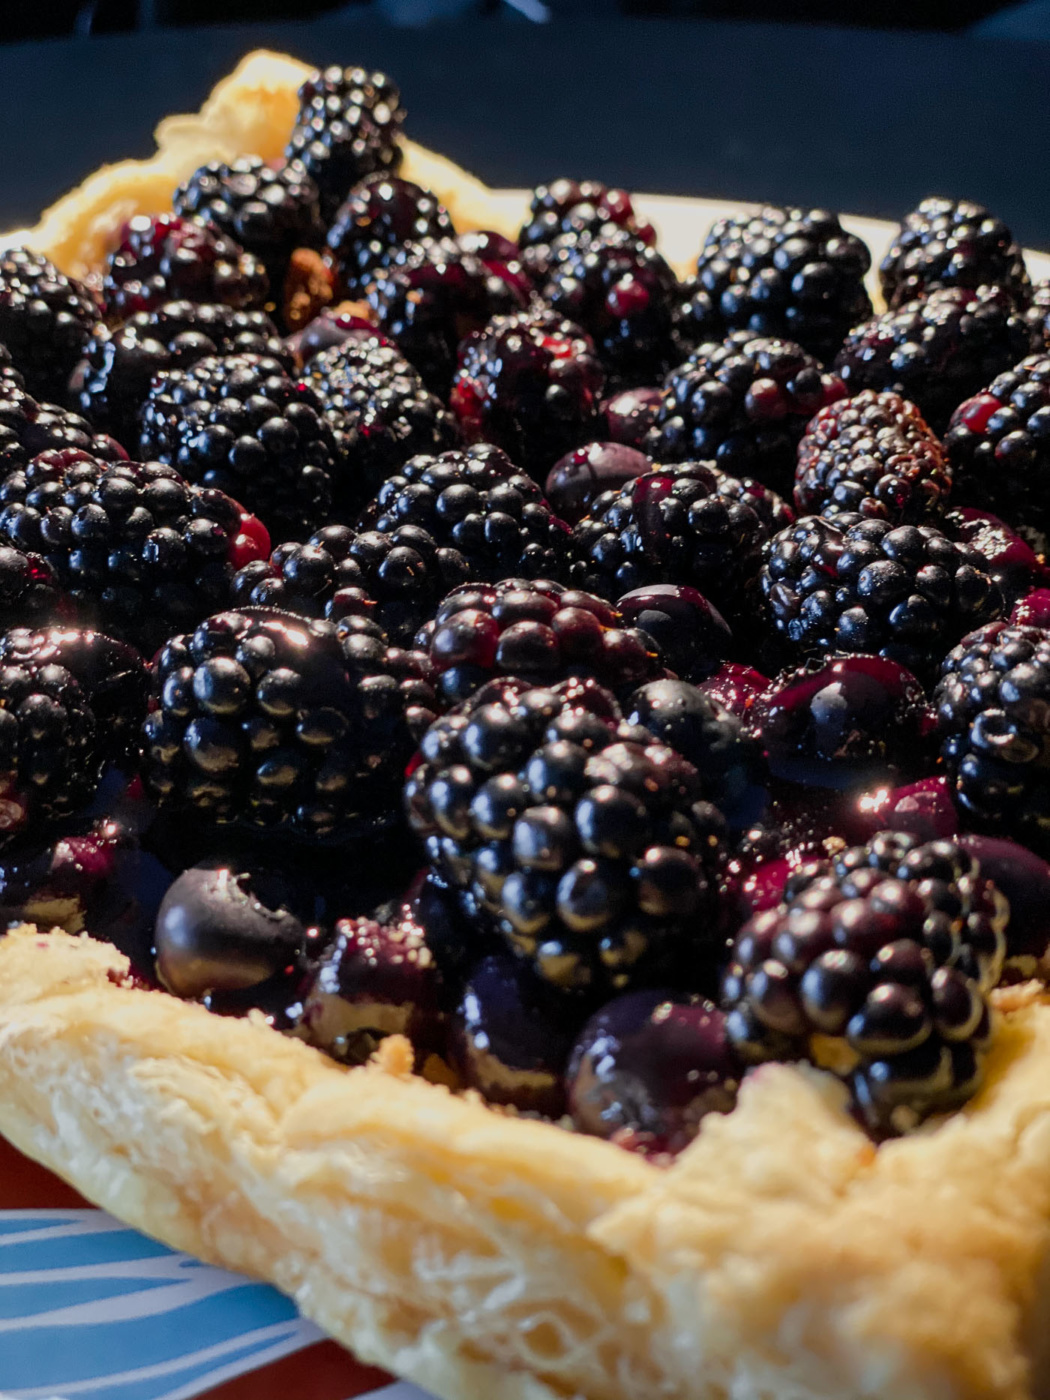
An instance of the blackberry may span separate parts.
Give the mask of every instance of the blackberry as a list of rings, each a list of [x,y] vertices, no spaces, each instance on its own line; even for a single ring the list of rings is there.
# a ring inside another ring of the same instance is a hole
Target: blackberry
[[[934,431],[942,434],[955,408],[1036,347],[1036,335],[1016,308],[1009,292],[999,287],[983,286],[977,289],[947,288],[936,291],[923,300],[913,300],[857,326],[846,338],[834,366],[852,396],[866,389],[895,392],[916,405]]]
[[[748,499],[749,484],[728,476],[711,463],[685,463],[668,467],[662,466],[596,498],[588,515],[573,528],[569,577],[573,585],[613,600],[643,585],[667,583],[693,586],[730,616],[739,614],[757,581],[763,544],[778,527],[779,511],[766,520],[766,496]]]
[[[275,540],[303,536],[328,519],[340,467],[335,440],[316,393],[306,383],[290,378],[281,362],[266,355],[244,354],[205,357],[188,369],[169,369],[157,375],[141,413],[140,451],[145,458],[173,464],[189,481],[232,494],[263,519]]]
[[[237,310],[263,308],[269,286],[263,265],[227,236],[199,220],[167,214],[134,216],[125,227],[122,241],[107,261],[102,290],[106,319],[118,324],[138,312],[149,312],[172,300],[185,300],[197,303],[221,303]]]
[[[554,247],[559,239],[574,240],[619,228],[631,233],[640,244],[652,246],[655,242],[655,232],[650,224],[639,220],[630,195],[624,190],[610,188],[599,182],[561,178],[533,189],[528,216],[519,233],[518,242],[530,273],[539,280],[543,280],[548,272]]]
[[[808,515],[774,536],[767,547],[760,581],[775,628],[796,650],[809,654],[831,651],[879,654],[896,661],[923,678],[964,634],[1002,614],[1005,601],[981,554],[969,546],[951,540],[933,526],[896,525],[845,513],[833,520]]]
[[[0,482],[13,471],[23,470],[33,458],[46,451],[72,448],[87,452],[99,459],[115,462],[128,458],[125,450],[105,433],[99,433],[83,418],[69,410],[51,404],[37,402],[14,379],[0,379]]]
[[[751,475],[788,497],[792,493],[797,446],[812,415],[846,393],[839,378],[822,371],[818,362],[798,345],[788,341],[758,337],[747,331],[731,333],[723,342],[703,344],[668,377],[654,423],[642,448],[658,460],[668,462],[705,458],[737,476]]]
[[[304,375],[305,382],[316,392],[325,418],[333,431],[344,465],[337,482],[336,501],[343,514],[357,511],[408,459],[423,453],[439,453],[459,440],[454,419],[438,398],[427,390],[419,375],[398,350],[374,337],[360,337],[323,351],[311,358]]]
[[[653,384],[682,358],[684,347],[676,333],[680,289],[677,277],[663,257],[626,229],[616,228],[612,231],[561,240],[554,248],[542,296],[555,312],[582,327],[591,337],[612,384],[616,388]]]
[[[1045,279],[1035,284],[1032,290],[1030,303],[1026,312],[1026,320],[1033,338],[1033,348],[1037,351],[1050,350],[1050,279]]]
[[[639,628],[629,626],[615,608],[591,594],[565,589],[560,583],[507,579],[495,584],[463,584],[447,596],[417,640],[426,649],[435,671],[440,694],[449,705],[465,701],[485,683],[499,676],[522,678],[537,686],[549,685],[573,677],[592,678],[607,689],[620,694],[664,673],[658,646]]]
[[[1045,855],[1050,853],[1050,695],[1050,633],[1043,628],[999,622],[968,635],[946,656],[934,698],[953,798],[969,822],[994,833],[1009,835]]]
[[[789,878],[781,904],[756,915],[737,934],[721,990],[729,1041],[747,1061],[812,1058],[851,1083],[855,1111],[873,1134],[882,1137],[906,1131],[928,1115],[958,1106],[976,1092],[991,1031],[987,994],[998,980],[1003,963],[1009,907],[993,883],[982,876],[977,860],[956,841],[922,842],[903,832],[882,832],[865,845],[845,849],[834,860],[806,863]]]
[[[809,425],[799,445],[793,498],[800,513],[829,516],[845,511],[899,523],[921,523],[941,516],[953,482],[944,450],[914,405],[894,394],[865,391],[855,397],[838,401],[822,409]]]
[[[627,483],[651,470],[653,465],[651,459],[635,449],[616,442],[592,441],[570,452],[555,462],[546,478],[545,491],[552,508],[568,523],[573,525],[590,513],[596,500],[609,490],[619,490]]]
[[[564,990],[622,989],[672,971],[686,982],[704,979],[717,941],[717,875],[721,851],[719,814],[704,801],[700,775],[683,757],[622,721],[613,696],[592,685],[568,681],[551,690],[497,685],[480,693],[468,711],[437,721],[423,740],[421,758],[405,787],[406,808],[436,873],[455,889],[475,918],[495,929],[516,954],[530,961],[541,978]]]
[[[557,459],[596,435],[604,373],[588,336],[580,327],[547,309],[493,318],[484,329],[469,336],[460,344],[457,370],[449,403],[467,442],[491,441],[504,449],[518,465],[541,482]]]
[[[72,599],[79,619],[117,638],[130,641],[148,656],[174,632],[190,626],[225,602],[233,573],[252,559],[269,553],[269,539],[260,522],[222,492],[191,486],[171,468],[155,463],[103,462],[75,449],[46,452],[0,483],[0,542],[42,555]]]
[[[0,341],[6,346],[12,363],[22,376],[30,393],[36,397],[61,401],[66,397],[68,382],[100,312],[88,287],[64,275],[44,257],[25,248],[15,247],[0,251]]]
[[[1050,531],[1050,353],[1032,354],[993,380],[988,388],[959,405],[953,416],[944,440],[954,477],[953,503],[989,510],[1007,520],[1039,553],[1046,553]]]
[[[388,266],[378,269],[366,295],[382,330],[392,338],[432,391],[446,397],[451,386],[459,341],[472,330],[480,330],[501,307],[493,304],[489,273],[478,256],[465,252],[450,238],[403,246]]]
[[[552,513],[535,481],[517,470],[508,457],[494,445],[482,444],[465,449],[415,457],[384,483],[361,517],[360,526],[392,534],[406,524],[427,530],[439,547],[457,550],[464,558],[475,580],[493,582],[509,577],[562,579],[565,570],[569,529]]]
[[[92,800],[101,775],[102,757],[96,720],[83,691],[69,671],[60,665],[6,662],[0,665],[0,845],[5,846],[37,827],[72,814]]]
[[[246,353],[262,354],[279,360],[289,371],[294,363],[270,318],[262,311],[238,311],[224,305],[176,301],[165,303],[153,311],[136,313],[115,330],[99,325],[85,347],[85,364],[80,384],[79,403],[84,415],[99,429],[111,434],[122,442],[135,446],[138,440],[138,416],[155,375],[172,368],[185,369],[207,356]]]
[[[1041,557],[1036,555],[1028,542],[995,515],[967,506],[946,512],[944,528],[949,537],[971,546],[986,560],[985,567],[999,585],[1008,608],[1013,606],[1044,586],[1048,578],[1046,566]]]
[[[286,543],[278,546],[268,561],[260,559],[246,565],[233,579],[229,596],[233,607],[272,606],[308,618],[325,618],[337,623],[349,615],[372,615],[395,645],[406,644],[434,613],[444,594],[470,577],[470,567],[456,549],[439,546],[426,530],[407,524],[389,533],[358,531],[342,525],[323,526],[306,544]]]
[[[824,363],[831,360],[850,328],[869,317],[873,310],[863,281],[872,261],[864,241],[843,229],[837,215],[823,210],[767,206],[756,214],[722,218],[711,227],[697,261],[697,296],[709,306],[711,318],[721,324],[719,335],[735,330],[749,330],[765,337],[782,337],[798,344]]]
[[[915,210],[906,215],[879,269],[880,284],[887,306],[894,309],[944,287],[973,288],[997,284],[1011,293],[1018,307],[1026,306],[1031,288],[1021,249],[1006,225],[980,204],[935,197],[924,199]]]
[[[384,73],[332,66],[312,74],[299,89],[300,104],[296,124],[285,152],[287,159],[299,161],[318,186],[324,223],[329,226],[350,189],[366,176],[378,171],[396,171],[402,159],[401,134],[404,116],[398,88]]]
[[[268,608],[219,613],[203,621],[193,633],[171,638],[152,666],[156,707],[143,726],[143,777],[150,792],[166,809],[207,820],[305,839],[343,839],[354,832],[389,825],[404,767],[413,752],[412,721],[421,725],[433,718],[433,693],[427,682],[424,657],[390,648],[379,626],[359,620],[356,626],[338,630],[332,623],[306,620]]]
[[[523,264],[521,250],[505,236],[490,230],[476,230],[456,235],[455,243],[463,253],[476,257],[481,261],[488,275],[488,289],[492,315],[512,314],[534,301],[534,288],[531,276]]]
[[[229,164],[215,160],[201,167],[174,192],[173,211],[180,216],[197,216],[231,239],[265,266],[272,294],[278,299],[292,253],[299,247],[321,247],[326,233],[321,219],[318,187],[301,163],[293,159],[276,170],[257,156],[247,155]]]
[[[403,245],[456,236],[450,217],[435,195],[415,183],[388,174],[380,173],[368,177],[350,191],[328,231],[325,260],[334,273],[336,294],[354,299],[363,296],[378,270],[389,266]]]
[[[7,633],[9,629],[22,626],[41,625],[72,616],[72,604],[57,582],[53,569],[40,554],[26,553],[3,543],[0,547],[0,633]],[[0,649],[4,643],[0,637]]]

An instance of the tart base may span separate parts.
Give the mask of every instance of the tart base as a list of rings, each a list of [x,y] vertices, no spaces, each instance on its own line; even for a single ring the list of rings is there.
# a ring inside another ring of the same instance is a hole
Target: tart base
[[[663,1170],[605,1143],[501,1113],[399,1072],[406,1059],[396,1041],[376,1065],[347,1070],[257,1021],[232,1021],[124,981],[128,964],[116,950],[83,937],[21,929],[0,940],[0,1129],[22,1151],[56,1171],[92,1201],[172,1246],[273,1282],[339,1342],[447,1400],[863,1400],[1026,1400],[1045,1395],[1050,1245],[1050,1009],[1032,989],[1007,994],[985,1089],[963,1112],[875,1150],[844,1111],[842,1089],[826,1074],[773,1064],[751,1074],[732,1116],[709,1115],[695,1144]]]

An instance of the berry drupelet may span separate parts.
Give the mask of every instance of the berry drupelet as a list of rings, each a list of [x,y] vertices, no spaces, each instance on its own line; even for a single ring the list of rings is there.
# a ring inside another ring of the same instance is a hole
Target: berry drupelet
[[[737,934],[721,990],[729,1041],[746,1061],[814,1059],[850,1083],[856,1113],[875,1136],[884,1137],[908,1130],[929,1114],[957,1107],[976,1091],[992,1029],[986,994],[996,985],[1003,965],[1008,904],[968,851],[954,841],[922,842],[902,832],[883,832],[863,846],[845,849],[831,861],[808,862],[789,878],[781,904],[757,914]]]
[[[390,648],[379,626],[358,618],[339,630],[330,622],[305,620],[270,608],[217,613],[191,633],[168,640],[153,665],[155,705],[143,728],[143,776],[149,791],[170,811],[295,838],[339,840],[391,824],[402,770],[413,750],[412,723],[422,727],[433,718],[433,697],[423,656]]]
[[[542,979],[565,991],[617,990],[672,971],[687,982],[704,980],[716,943],[717,880],[723,823],[715,808],[704,801],[700,776],[692,765],[642,730],[623,724],[613,696],[590,683],[571,681],[549,690],[498,684],[482,692],[466,711],[436,722],[423,740],[421,759],[405,786],[406,809],[436,873],[458,892],[475,919],[496,929],[514,952],[530,961]]]
[[[951,646],[973,628],[1000,617],[1005,605],[1000,588],[990,573],[984,556],[968,545],[953,541],[933,526],[893,526],[889,522],[845,514],[832,520],[806,515],[769,541],[760,581],[775,628],[795,649],[808,654],[830,651],[876,653],[897,661],[921,677],[928,676]]]
[[[372,616],[394,644],[405,645],[431,617],[447,592],[471,577],[468,563],[456,549],[438,545],[426,529],[406,524],[388,534],[377,531],[358,531],[345,526],[323,526],[306,544],[289,542],[278,546],[268,561],[259,559],[245,566],[232,580],[230,596],[231,605],[276,607],[309,618],[325,618],[336,623],[349,616]]]
[[[334,435],[324,417],[319,397],[306,383],[290,378],[280,361],[265,355],[245,354],[206,357],[188,369],[170,369],[156,376],[141,414],[140,450],[143,457],[172,464],[190,481],[234,495],[263,519],[276,541],[306,535],[328,519],[340,466]]]
[[[464,557],[473,579],[494,582],[510,577],[561,579],[564,575],[569,541],[568,527],[552,513],[535,482],[519,470],[498,447],[482,444],[462,450],[415,457],[384,483],[361,517],[361,527],[391,534],[407,524],[427,530],[439,547],[453,549]]]
[[[503,448],[516,463],[541,482],[559,457],[595,436],[604,374],[589,337],[578,326],[551,311],[541,310],[496,317],[482,330],[467,337],[461,344],[449,403],[466,441],[489,441]]]
[[[570,582],[612,600],[643,585],[667,583],[694,587],[730,617],[739,612],[757,580],[763,543],[792,516],[781,501],[768,520],[764,509],[772,494],[749,496],[749,484],[728,476],[711,463],[687,463],[656,469],[627,483],[622,489],[599,496],[588,515],[573,528]]]
[[[518,235],[518,243],[531,274],[542,281],[549,269],[554,245],[564,247],[566,242],[620,229],[632,234],[641,245],[655,244],[655,233],[652,226],[638,218],[630,195],[622,189],[612,189],[599,182],[561,178],[533,189],[528,216]]]
[[[312,74],[299,89],[299,114],[285,153],[288,160],[298,160],[318,186],[324,223],[330,224],[350,190],[366,176],[378,171],[395,171],[401,162],[401,132],[404,118],[399,89],[381,72],[333,66]]]
[[[1038,347],[1036,334],[1017,310],[1009,292],[1000,287],[983,286],[976,289],[946,288],[931,293],[927,299],[910,301],[852,329],[833,365],[852,396],[866,389],[895,392],[915,404],[937,434],[944,431],[955,407]]]
[[[197,303],[221,303],[237,310],[262,309],[269,285],[263,265],[230,238],[198,220],[165,213],[157,216],[140,215],[131,219],[125,227],[121,243],[109,257],[103,282],[103,301],[107,320],[116,325],[138,312],[150,311],[172,300],[185,300]]]
[[[351,190],[328,231],[325,261],[333,271],[337,297],[361,298],[378,270],[389,267],[398,252],[407,244],[456,236],[450,217],[435,195],[413,182],[385,173],[370,175]]]
[[[618,388],[656,383],[681,358],[686,348],[677,335],[677,315],[681,292],[677,277],[662,255],[625,229],[616,228],[609,232],[564,239],[554,248],[542,297],[558,314],[581,326],[593,341],[611,384]]]
[[[1011,836],[1043,854],[1050,854],[1050,708],[1050,633],[1040,627],[997,623],[983,628],[964,638],[947,656],[933,697],[953,796],[968,822],[982,829]]]
[[[953,483],[944,449],[915,407],[895,394],[865,391],[855,397],[838,401],[822,409],[808,426],[798,448],[794,501],[800,513],[829,517],[842,512],[856,512],[865,517],[883,519],[895,524],[928,522],[942,515]]]
[[[173,207],[175,214],[204,220],[263,263],[273,295],[278,298],[292,253],[299,247],[318,248],[324,243],[325,229],[321,220],[318,187],[301,163],[292,159],[277,170],[257,156],[247,155],[229,164],[217,161],[202,166],[174,192]]]
[[[721,219],[710,229],[697,261],[697,293],[708,301],[713,321],[720,323],[720,334],[735,330],[748,330],[767,337],[783,337],[800,345],[824,363],[831,360],[849,329],[873,314],[863,280],[872,260],[863,240],[843,230],[837,215],[825,211],[767,206],[756,214]]]
[[[906,216],[879,268],[880,287],[891,310],[945,287],[973,288],[996,285],[1010,292],[1020,308],[1026,305],[1032,290],[1021,249],[1007,226],[983,206],[971,202],[932,197],[924,200]]]
[[[377,269],[366,297],[376,316],[380,329],[390,336],[422,376],[429,390],[446,397],[453,379],[459,341],[472,330],[481,330],[493,314],[505,308],[493,302],[491,282],[496,281],[504,291],[509,285],[493,278],[479,257],[460,248],[454,240],[447,238],[403,246],[388,266]],[[524,309],[524,297],[518,297],[519,309]]]
[[[326,420],[333,430],[344,466],[336,482],[336,501],[341,513],[358,511],[391,475],[412,457],[424,453],[439,453],[459,440],[454,420],[439,398],[428,391],[418,373],[396,349],[374,337],[361,336],[316,354],[307,364],[304,379],[317,394]]]
[[[455,589],[439,606],[433,620],[421,632],[417,642],[428,651],[440,696],[450,706],[466,700],[485,684],[498,676],[522,679],[538,687],[573,678],[591,678],[618,695],[664,673],[657,645],[637,627],[631,627],[611,605],[591,594],[567,589],[554,581],[507,579],[495,584],[465,584]]]
[[[148,656],[177,630],[192,626],[226,600],[233,572],[254,558],[267,556],[270,546],[266,530],[236,502],[218,491],[191,486],[171,468],[155,463],[103,462],[79,450],[45,452],[22,470],[12,472],[0,486],[0,540],[19,549],[41,554],[73,601],[78,618],[112,636],[130,641]]]
[[[88,288],[58,271],[46,258],[25,248],[15,247],[0,251],[0,342],[7,347],[11,362],[21,374],[31,395],[60,402],[66,399],[68,382],[100,313]]]
[[[794,483],[797,446],[812,416],[846,393],[839,377],[823,372],[817,361],[796,343],[763,337],[744,331],[731,333],[723,342],[703,344],[668,377],[655,421],[643,446],[658,461],[683,461],[696,458],[711,459],[724,470],[738,476],[751,475],[789,497]]]
[[[961,404],[954,413],[944,441],[955,479],[953,503],[990,510],[1005,519],[1040,552],[1046,552],[1050,530],[1050,354],[1030,355],[992,381],[989,387]]]
[[[46,451],[72,448],[88,452],[95,457],[109,461],[127,460],[127,454],[122,446],[105,434],[96,432],[85,419],[67,409],[35,401],[15,379],[0,377],[0,482],[13,471],[23,470],[33,458]]]
[[[85,362],[80,380],[79,407],[93,425],[134,449],[139,437],[138,416],[155,375],[172,368],[186,369],[207,356],[246,353],[264,355],[276,359],[289,371],[294,363],[270,318],[262,311],[238,311],[224,305],[180,301],[164,303],[153,311],[136,313],[114,330],[99,324],[84,348]]]

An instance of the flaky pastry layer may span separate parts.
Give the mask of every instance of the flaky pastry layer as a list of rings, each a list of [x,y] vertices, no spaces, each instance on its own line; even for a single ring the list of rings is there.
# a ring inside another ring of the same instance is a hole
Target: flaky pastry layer
[[[370,1361],[453,1400],[966,1400],[1026,1400],[1046,1394],[1047,1264],[1050,1239],[1050,1008],[1032,991],[1012,995],[995,1040],[987,1086],[966,1110],[915,1136],[874,1149],[845,1113],[840,1087],[825,1074],[773,1064],[749,1075],[734,1114],[707,1117],[697,1140],[668,1170],[553,1125],[511,1117],[379,1064],[348,1070],[258,1022],[221,1019],[192,1004],[124,984],[125,958],[91,939],[22,928],[0,940],[0,1132],[121,1219],[199,1257],[273,1281],[330,1334]]]

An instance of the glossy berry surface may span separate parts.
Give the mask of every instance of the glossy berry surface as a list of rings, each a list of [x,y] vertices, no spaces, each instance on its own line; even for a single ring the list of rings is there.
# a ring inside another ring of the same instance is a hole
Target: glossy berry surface
[[[685,998],[666,989],[631,992],[608,1003],[589,1020],[574,1045],[568,1069],[570,1109],[576,1129],[650,1154],[678,1152],[694,1138],[704,1117],[711,1112],[727,1113],[733,1109],[744,1067],[726,1037],[724,1012],[700,997]]]
[[[41,625],[72,616],[73,603],[58,585],[54,572],[41,556],[27,553],[7,545],[0,545],[0,627],[5,631],[20,624]]]
[[[222,492],[190,485],[174,469],[155,463],[107,463],[73,449],[41,454],[23,471],[12,472],[0,486],[0,538],[16,548],[41,554],[74,604],[77,620],[132,643],[148,656],[179,628],[192,627],[224,601],[235,569],[270,552],[269,536],[259,521]]]
[[[983,875],[993,882],[1009,902],[1010,918],[1006,933],[1006,956],[1008,969],[1022,976],[1033,976],[1045,972],[1045,960],[1050,941],[1050,864],[1034,852],[1014,841],[1000,837],[975,833],[964,833],[959,842],[979,863]]]
[[[612,189],[598,181],[560,178],[533,189],[528,216],[519,233],[518,240],[526,265],[537,280],[542,280],[548,271],[556,249],[598,234],[622,230],[630,234],[643,246],[655,243],[655,233],[651,226],[637,215],[631,196],[622,189]]]
[[[34,457],[48,451],[75,448],[107,462],[125,461],[129,457],[123,446],[105,433],[96,431],[88,421],[73,411],[45,402],[39,402],[27,393],[19,376],[12,378],[0,371],[0,481],[4,481],[12,471],[24,469]]]
[[[887,305],[893,308],[943,287],[975,288],[984,285],[999,285],[1012,292],[1020,305],[1026,304],[1031,289],[1021,249],[1007,226],[983,206],[969,201],[930,197],[906,216],[879,268],[880,283]]]
[[[848,807],[840,810],[843,836],[852,843],[862,844],[884,830],[907,832],[925,841],[955,838],[959,833],[958,813],[952,801],[946,777],[942,773],[898,786],[890,786],[885,782],[873,785],[866,790],[851,797]]]
[[[710,229],[697,261],[697,285],[710,307],[710,316],[723,333],[746,329],[765,336],[783,336],[796,342],[824,362],[831,359],[849,328],[871,315],[871,303],[864,285],[864,276],[870,265],[870,253],[860,238],[843,230],[837,216],[824,210],[767,206],[756,214],[721,219]]]
[[[799,445],[793,499],[799,513],[829,516],[844,511],[899,524],[932,522],[941,515],[952,488],[952,476],[944,450],[914,405],[893,394],[867,391],[824,407],[809,424]]]
[[[636,387],[618,392],[606,399],[602,407],[608,437],[612,442],[638,449],[643,448],[648,432],[655,422],[662,399],[662,391],[656,387]]]
[[[193,634],[172,637],[153,664],[155,707],[143,728],[143,777],[157,801],[175,812],[195,813],[202,820],[282,832],[290,837],[325,839],[390,823],[402,768],[413,751],[412,721],[422,727],[432,716],[433,697],[423,657],[389,647],[379,628],[364,621],[339,633],[332,623],[307,621],[276,610],[248,609],[217,614],[203,622]]]
[[[546,478],[545,491],[552,508],[569,524],[575,524],[590,512],[597,499],[608,491],[617,491],[627,483],[653,469],[651,459],[634,448],[615,442],[591,442],[567,453],[553,464]]]
[[[463,584],[448,595],[418,637],[434,669],[439,694],[447,705],[463,702],[489,681],[504,675],[541,687],[573,678],[593,679],[618,695],[663,672],[659,649],[645,632],[630,625],[616,609],[598,597],[546,580],[507,579],[495,585]]]
[[[720,468],[737,476],[752,476],[789,498],[794,484],[797,445],[812,415],[846,393],[838,376],[823,372],[819,363],[796,343],[740,331],[717,343],[703,343],[666,380],[661,406],[644,448],[660,461],[681,461],[697,458],[713,460]]]
[[[542,482],[553,463],[570,450],[593,437],[598,425],[598,408],[605,375],[588,335],[578,326],[550,311],[532,311],[496,317],[481,331],[473,333],[461,343],[449,402],[465,440],[495,442],[522,468]]]
[[[969,852],[956,842],[921,843],[914,837],[886,831],[864,846],[845,849],[832,861],[814,861],[790,877],[782,903],[753,917],[737,934],[721,989],[729,1039],[746,1060],[815,1058],[850,1083],[856,1112],[872,1133],[883,1136],[906,1130],[929,1114],[954,1108],[971,1096],[980,1082],[991,1027],[986,995],[999,977],[1005,952],[1006,902]]]
[[[693,682],[702,680],[713,674],[728,655],[732,644],[732,632],[719,611],[695,589],[685,585],[653,584],[640,587],[623,595],[615,604],[625,619],[651,636],[659,645],[665,664],[683,680]]]
[[[387,173],[378,173],[368,177],[350,191],[327,232],[325,258],[335,275],[337,296],[361,299],[378,270],[389,266],[398,251],[408,244],[454,236],[455,232],[451,219],[434,194],[415,183]]]
[[[622,724],[613,696],[592,685],[572,681],[548,691],[494,684],[463,712],[438,721],[423,740],[422,758],[405,787],[406,810],[437,875],[457,890],[472,915],[489,925],[550,984],[565,991],[624,989],[675,965],[697,976],[713,951],[722,818],[705,799],[702,780],[691,764],[638,729]]]
[[[1030,543],[996,515],[970,507],[960,507],[947,512],[943,525],[948,535],[975,550],[985,561],[984,566],[999,586],[1007,605],[1013,605],[1041,589],[1048,579],[1047,569],[1043,558],[1035,553]]]
[[[65,402],[68,382],[99,313],[91,292],[83,284],[62,274],[48,259],[25,248],[15,247],[0,251],[0,344],[5,345],[29,392],[39,398]]]

